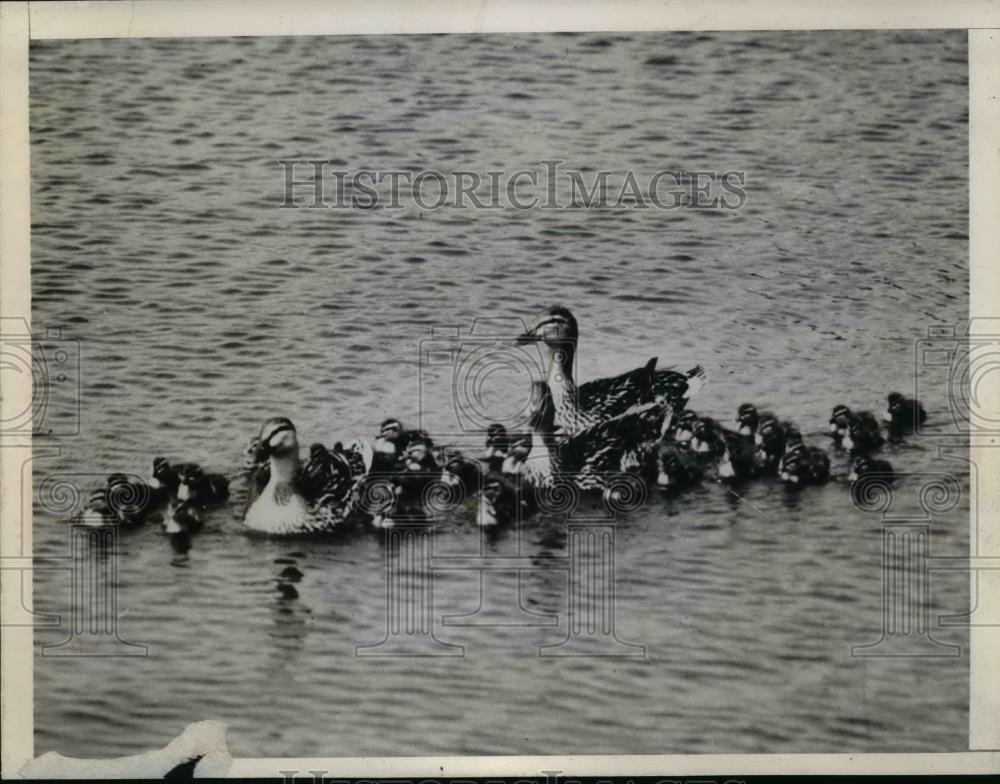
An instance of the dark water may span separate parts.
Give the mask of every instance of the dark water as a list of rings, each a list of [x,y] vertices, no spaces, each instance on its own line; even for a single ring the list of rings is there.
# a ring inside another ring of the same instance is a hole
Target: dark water
[[[555,35],[35,42],[31,54],[33,320],[80,342],[83,401],[80,435],[55,441],[62,453],[35,460],[35,485],[52,475],[147,471],[153,455],[192,459],[235,473],[245,441],[267,416],[289,415],[307,442],[372,431],[382,416],[397,415],[439,431],[451,425],[450,388],[425,389],[418,359],[435,326],[468,327],[476,317],[528,318],[543,302],[564,301],[581,320],[580,378],[624,371],[658,354],[662,365],[703,363],[713,379],[697,410],[729,419],[745,399],[768,406],[816,434],[837,402],[879,410],[888,390],[913,388],[914,343],[929,326],[967,318],[967,88],[964,32]],[[385,547],[368,535],[332,542],[271,542],[244,534],[236,510],[215,514],[187,554],[176,553],[156,526],[124,536],[119,546],[121,634],[150,647],[148,658],[35,659],[36,748],[80,755],[128,753],[163,743],[190,720],[223,718],[236,756],[965,750],[967,746],[968,659],[857,659],[849,648],[879,637],[881,533],[876,518],[856,510],[840,482],[791,497],[769,482],[752,485],[741,499],[713,484],[674,501],[658,499],[618,523],[616,546],[617,634],[646,648],[645,659],[543,658],[537,648],[565,637],[566,573],[531,569],[521,576],[525,607],[559,615],[559,627],[439,628],[440,639],[467,646],[462,659],[355,658],[355,646],[382,639],[385,621]],[[281,210],[280,159],[326,158],[345,169],[539,169],[544,158],[582,169],[744,171],[748,200],[743,210]],[[452,572],[435,579],[434,608],[440,615],[472,612],[480,596],[476,573]],[[963,462],[939,458],[930,435],[887,455],[900,471],[949,471],[969,490]],[[932,523],[931,551],[945,556],[968,552],[967,500]],[[958,572],[933,576],[931,617],[968,606],[968,580]],[[540,521],[524,532],[520,552],[530,556],[565,555],[565,527]],[[69,612],[67,575],[41,571],[34,586],[38,610]],[[480,535],[469,522],[443,525],[434,544],[441,552],[478,553]],[[40,506],[34,531],[36,554],[65,554],[68,533]],[[948,429],[945,377],[921,389],[935,431]],[[494,402],[519,393],[510,374],[497,373]],[[518,544],[511,534],[487,545],[487,552],[512,553]],[[965,631],[938,629],[940,641],[966,645]],[[37,642],[51,645],[66,634],[47,630]],[[291,565],[303,575],[297,583],[279,576]]]

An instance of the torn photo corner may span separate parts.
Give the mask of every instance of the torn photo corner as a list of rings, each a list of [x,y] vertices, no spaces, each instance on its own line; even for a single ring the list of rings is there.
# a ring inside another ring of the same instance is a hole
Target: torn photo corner
[[[814,772],[984,772],[1000,764],[1000,587],[998,583],[1000,280],[994,216],[1000,213],[1000,69],[996,9],[951,17],[931,4],[886,5],[834,19],[818,4],[779,13],[763,2],[734,15],[730,3],[551,2],[528,24],[515,8],[444,1],[419,11],[362,5],[210,3],[1,4],[0,9],[0,566],[3,768],[29,778],[280,776],[558,776]]]
[[[19,772],[20,777],[27,779],[153,779],[222,778],[228,774],[232,761],[226,745],[226,724],[218,721],[200,721],[190,725],[164,748],[130,756],[102,759],[86,759],[67,757],[55,752],[49,752],[27,763]]]

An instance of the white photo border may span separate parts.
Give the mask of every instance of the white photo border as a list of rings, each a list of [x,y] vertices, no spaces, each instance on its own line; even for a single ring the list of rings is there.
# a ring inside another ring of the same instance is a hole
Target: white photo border
[[[344,0],[336,3],[241,0],[150,0],[146,2],[0,3],[0,316],[30,319],[30,184],[28,124],[28,46],[31,39],[519,32],[685,30],[969,29],[970,319],[1000,315],[1000,240],[996,227],[1000,212],[1000,5],[981,0],[951,2],[846,0],[834,6],[819,0],[675,0],[666,3],[649,0],[512,0],[439,0],[427,4],[394,0]],[[234,759],[230,776],[275,777],[288,770],[324,770],[337,777],[405,777],[538,776],[558,770],[562,776],[746,774],[988,773],[1000,769],[1000,617],[970,629],[969,752],[905,754],[825,754],[338,758]],[[31,606],[31,513],[31,497],[22,498],[22,466],[31,449],[31,437],[6,436],[0,442],[0,641],[2,768],[8,775],[33,757],[33,631],[30,625],[14,625]],[[979,526],[970,543],[970,558],[1000,558],[1000,451],[992,438],[972,442],[972,498],[978,498]],[[30,377],[6,379],[0,400],[0,420],[26,408],[32,394]],[[971,571],[971,597],[1000,596],[1000,571]],[[984,411],[1000,411],[1000,377],[995,373],[978,403]]]

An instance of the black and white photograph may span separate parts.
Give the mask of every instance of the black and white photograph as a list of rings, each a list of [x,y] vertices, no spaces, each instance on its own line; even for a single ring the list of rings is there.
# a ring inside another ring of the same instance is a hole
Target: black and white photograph
[[[27,125],[30,174],[30,310],[3,314],[3,373],[31,377],[30,405],[2,423],[22,489],[30,537],[29,605],[32,758],[22,775],[225,775],[231,759],[767,754],[897,754],[970,752],[972,632],[992,605],[976,573],[984,482],[974,438],[1000,420],[986,405],[998,325],[970,310],[970,32],[966,29],[884,29],[665,30],[43,38],[27,44]],[[133,756],[157,749],[156,768],[142,768]]]

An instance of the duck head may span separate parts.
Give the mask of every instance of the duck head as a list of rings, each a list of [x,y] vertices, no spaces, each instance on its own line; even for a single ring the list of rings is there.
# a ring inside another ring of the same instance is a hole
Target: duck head
[[[506,457],[510,447],[510,438],[505,427],[501,424],[495,423],[490,425],[487,430],[485,449],[483,459],[487,461],[502,460]]]
[[[403,428],[402,424],[398,419],[392,418],[388,418],[381,423],[378,435],[375,442],[375,451],[391,454],[396,454],[399,446],[399,441],[403,432]]]
[[[176,490],[179,482],[179,478],[176,471],[164,457],[156,457],[153,462],[153,470],[152,474],[155,485],[172,491]]]
[[[698,415],[694,411],[686,410],[680,414],[677,422],[674,435],[674,440],[681,443],[689,443],[694,435],[694,431],[699,421]]]
[[[872,462],[870,458],[862,456],[855,460],[850,474],[849,475],[849,479],[852,483],[857,481],[863,475],[872,471]]]
[[[277,417],[268,420],[262,425],[259,435],[259,453],[261,457],[269,459],[273,477],[290,481],[298,466],[299,448],[295,426],[288,418]]]
[[[435,465],[435,461],[432,452],[432,444],[426,439],[416,435],[407,442],[405,454],[406,469],[410,471],[421,471],[433,469]]]
[[[488,527],[498,525],[502,520],[503,515],[501,511],[503,507],[502,500],[506,492],[502,476],[495,472],[491,472],[484,477],[479,507],[478,524],[482,527]]]
[[[843,434],[848,428],[852,413],[848,406],[840,404],[834,407],[829,421],[830,427],[830,431],[833,433]]]
[[[536,318],[530,327],[518,337],[516,342],[521,345],[539,342],[543,343],[548,347],[551,361],[551,368],[562,369],[569,373],[572,366],[579,335],[577,321],[570,311],[563,306],[555,305]]]

